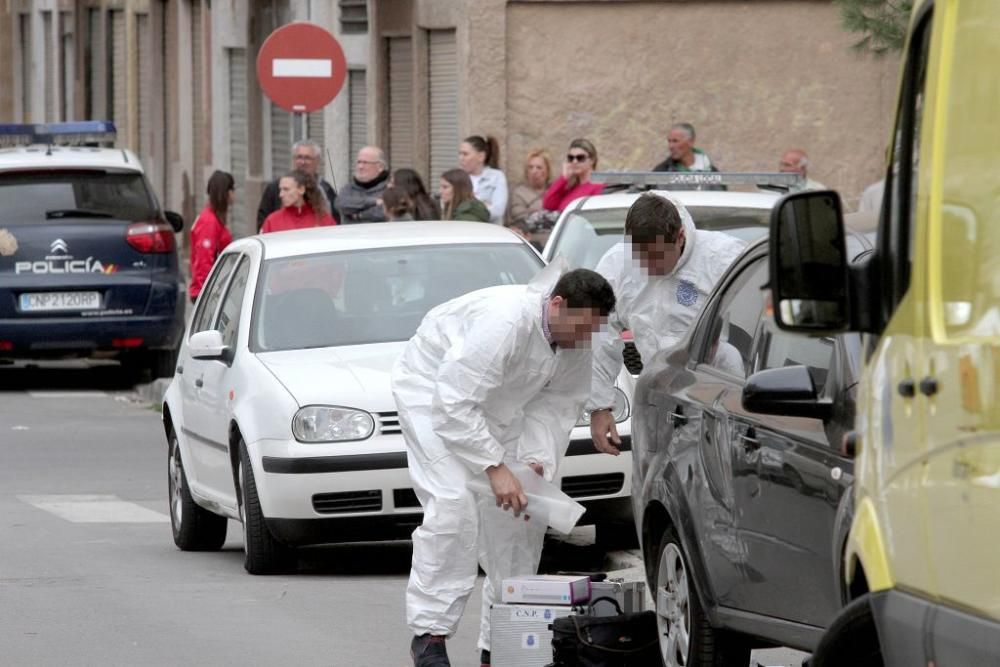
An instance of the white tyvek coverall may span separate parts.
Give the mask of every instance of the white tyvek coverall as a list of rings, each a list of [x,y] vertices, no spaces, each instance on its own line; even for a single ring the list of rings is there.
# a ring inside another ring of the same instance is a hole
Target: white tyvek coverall
[[[636,347],[643,359],[650,360],[655,353],[675,345],[685,335],[716,284],[745,246],[744,242],[724,233],[696,229],[690,214],[682,204],[671,198],[679,213],[684,227],[686,240],[683,253],[673,271],[665,276],[649,276],[632,256],[630,247],[624,242],[615,245],[602,257],[595,270],[608,280],[616,296],[616,306],[609,319],[609,325],[594,338],[594,365],[591,393],[587,406],[590,410],[612,407],[614,399],[614,382],[623,366],[621,330],[631,330]]]
[[[590,384],[592,355],[590,347],[553,350],[542,333],[542,305],[560,273],[553,265],[528,286],[502,286],[476,291],[436,307],[427,315],[392,371],[392,385],[409,457],[410,476],[424,511],[423,524],[413,532],[413,561],[407,592],[407,621],[414,634],[453,635],[475,582],[481,560],[488,576],[484,586],[479,648],[489,650],[489,605],[496,601],[494,586],[509,576],[537,573],[545,527],[538,522],[515,521],[509,513],[487,512],[480,518],[474,495],[466,488],[467,479],[506,459],[542,463],[545,477],[551,481],[567,445],[570,431],[582,412]],[[504,564],[484,553],[479,531],[495,531],[494,521],[504,521],[503,532],[517,531],[526,548],[514,550],[517,555]]]

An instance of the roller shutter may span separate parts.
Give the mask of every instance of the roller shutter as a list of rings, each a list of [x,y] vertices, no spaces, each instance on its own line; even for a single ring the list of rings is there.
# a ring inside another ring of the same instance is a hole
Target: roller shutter
[[[229,137],[230,169],[236,184],[236,205],[230,213],[230,224],[235,236],[242,236],[257,231],[246,228],[247,208],[250,204],[245,199],[245,184],[248,167],[247,74],[247,65],[246,50],[242,48],[228,49],[229,106]]]
[[[104,49],[102,48],[101,9],[91,7],[88,11],[88,28],[89,38],[86,45],[86,65],[85,84],[87,88],[87,115],[89,119],[98,120],[106,117],[105,109],[106,95],[105,64],[103,59]]]
[[[124,146],[127,142],[128,131],[127,92],[127,69],[125,35],[125,15],[123,10],[111,10],[109,14],[110,34],[111,38],[110,47],[111,60],[108,70],[110,76],[108,88],[109,96],[107,107],[111,112],[111,118],[116,124],[118,135],[117,146]]]
[[[288,172],[291,168],[292,114],[282,109],[273,103],[269,103],[271,111],[271,148],[272,178],[278,178]]]
[[[205,181],[202,172],[205,161],[204,135],[205,129],[205,108],[203,98],[203,84],[206,65],[204,57],[204,32],[203,28],[204,14],[201,0],[194,0],[191,9],[192,78],[192,104],[193,116],[192,120],[193,150],[193,171],[192,178],[200,192]]]
[[[458,120],[458,72],[456,34],[454,30],[431,30],[428,35],[429,59],[429,128],[430,150],[430,172],[428,176],[430,183],[437,184],[439,175],[457,165],[457,151],[459,143]]]
[[[57,121],[56,112],[57,81],[56,72],[56,63],[58,55],[54,48],[52,11],[42,11],[43,29],[44,59],[44,95],[45,121],[52,122]]]
[[[21,88],[22,116],[24,122],[31,122],[35,120],[32,113],[31,98],[31,90],[33,79],[31,75],[32,50],[31,27],[31,14],[23,13],[18,16],[19,23],[21,78]]]
[[[414,129],[413,124],[413,68],[412,41],[410,37],[392,37],[388,39],[389,121],[389,159],[392,169],[413,166]]]
[[[352,165],[359,150],[367,144],[367,131],[368,127],[367,104],[366,71],[362,69],[354,69],[349,71],[349,157],[348,165]]]
[[[150,18],[148,14],[137,14],[136,19],[137,36],[139,47],[136,52],[138,75],[138,116],[135,120],[137,126],[138,140],[138,149],[141,162],[149,169],[152,164],[153,125],[152,88],[156,83],[153,76],[150,50],[151,42]]]

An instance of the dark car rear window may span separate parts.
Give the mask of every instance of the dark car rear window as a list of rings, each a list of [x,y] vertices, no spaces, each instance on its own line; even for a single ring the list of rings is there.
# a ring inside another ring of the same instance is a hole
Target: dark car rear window
[[[44,223],[48,220],[85,220],[89,222],[107,220],[147,221],[157,217],[157,211],[143,175],[133,172],[78,171],[49,171],[42,173],[20,173],[0,174],[0,224],[29,224]]]

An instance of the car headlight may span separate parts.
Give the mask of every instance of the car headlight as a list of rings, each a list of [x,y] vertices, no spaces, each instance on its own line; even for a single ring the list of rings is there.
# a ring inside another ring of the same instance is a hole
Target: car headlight
[[[624,392],[616,386],[612,412],[616,423],[620,423],[628,419],[630,412],[630,407],[628,399]],[[575,426],[589,426],[591,419],[589,411],[585,411],[578,420]]]
[[[292,420],[292,432],[297,441],[308,443],[338,442],[364,440],[373,435],[375,424],[372,415],[364,411],[346,408],[327,406],[307,406],[298,410]]]

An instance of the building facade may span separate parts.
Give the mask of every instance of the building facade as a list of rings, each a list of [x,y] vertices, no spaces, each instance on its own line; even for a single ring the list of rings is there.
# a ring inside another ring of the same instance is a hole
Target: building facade
[[[794,145],[810,152],[812,177],[840,190],[850,204],[867,184],[880,178],[895,102],[898,59],[857,55],[849,49],[854,37],[841,30],[838,9],[827,0],[0,0],[0,122],[38,122],[71,119],[112,119],[118,124],[120,144],[137,151],[163,204],[191,221],[205,201],[204,186],[213,169],[232,171],[238,183],[238,203],[231,222],[237,236],[255,232],[255,210],[264,184],[290,167],[291,143],[298,135],[290,115],[268,102],[254,76],[256,53],[271,30],[293,21],[310,21],[330,30],[343,44],[349,70],[344,90],[326,109],[309,115],[303,133],[325,145],[324,173],[337,184],[349,178],[357,149],[369,142],[385,147],[393,167],[415,167],[435,190],[439,173],[456,165],[458,142],[469,134],[495,135],[501,143],[501,164],[512,183],[520,181],[522,156],[533,146],[547,147],[557,164],[570,140],[582,135],[597,144],[601,169],[648,169],[666,155],[666,131],[673,122],[692,122],[698,130],[698,144],[725,170],[775,170],[781,151]]]

